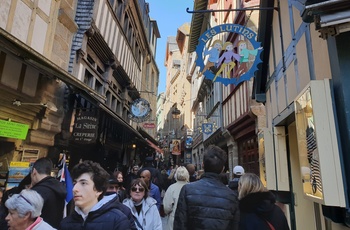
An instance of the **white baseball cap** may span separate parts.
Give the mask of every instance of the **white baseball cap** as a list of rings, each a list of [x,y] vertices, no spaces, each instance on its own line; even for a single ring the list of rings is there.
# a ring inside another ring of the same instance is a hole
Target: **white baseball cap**
[[[233,169],[233,173],[237,175],[243,175],[245,172],[243,167],[239,165],[235,166]]]

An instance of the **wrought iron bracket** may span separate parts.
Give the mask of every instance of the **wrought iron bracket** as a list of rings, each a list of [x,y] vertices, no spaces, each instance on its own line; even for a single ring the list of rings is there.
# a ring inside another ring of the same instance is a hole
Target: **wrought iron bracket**
[[[192,11],[187,8],[186,11],[188,13],[205,13],[218,12],[222,12],[239,11],[245,11],[262,10],[274,10],[279,11],[279,7],[260,7],[262,8],[254,7],[247,7],[249,8],[232,9],[227,9],[209,10],[202,10]]]

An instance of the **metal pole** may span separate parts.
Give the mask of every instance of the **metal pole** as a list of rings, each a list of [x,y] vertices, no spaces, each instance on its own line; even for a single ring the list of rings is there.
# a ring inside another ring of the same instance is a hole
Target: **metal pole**
[[[218,12],[222,12],[239,11],[245,11],[262,10],[274,10],[279,11],[279,7],[260,7],[262,8],[254,7],[249,7],[249,8],[231,9],[227,9],[209,10],[204,10],[190,11],[189,8],[186,9],[187,13],[205,13]]]

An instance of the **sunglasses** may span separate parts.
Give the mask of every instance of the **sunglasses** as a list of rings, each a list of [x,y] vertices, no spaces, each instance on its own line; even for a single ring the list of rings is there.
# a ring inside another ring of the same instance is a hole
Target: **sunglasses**
[[[143,192],[145,191],[145,189],[141,187],[137,188],[138,187],[132,187],[131,190],[133,192],[138,192],[136,191]]]

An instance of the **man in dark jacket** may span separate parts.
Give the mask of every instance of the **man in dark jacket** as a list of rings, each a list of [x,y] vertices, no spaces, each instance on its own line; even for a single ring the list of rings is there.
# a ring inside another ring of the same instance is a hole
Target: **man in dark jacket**
[[[138,172],[138,177],[140,177],[141,173],[145,170],[147,170],[151,172],[151,182],[156,185],[157,185],[159,189],[161,184],[162,183],[160,173],[158,169],[154,168],[153,163],[153,157],[146,157],[143,166]],[[161,190],[158,191],[161,192]]]
[[[223,184],[220,179],[220,174],[224,169],[227,158],[227,154],[220,148],[216,146],[210,145],[205,151],[203,158],[203,167],[205,172],[202,176],[200,180],[184,185],[181,190],[176,210],[174,224],[174,230],[184,230],[189,229],[194,230],[199,229],[203,230],[208,229],[233,229],[231,230],[238,229],[239,219],[239,214],[238,199],[231,189]]]
[[[64,205],[65,207],[66,190],[62,183],[61,183],[55,178],[50,176],[53,166],[51,160],[48,158],[39,158],[33,165],[31,173],[31,181],[32,189],[36,191],[44,198],[44,204],[41,216],[48,224],[57,229],[63,217]]]
[[[233,171],[234,179],[229,182],[228,187],[233,190],[236,195],[238,196],[238,183],[240,178],[245,172],[243,167],[239,165],[238,165],[234,167]]]
[[[131,212],[130,208],[120,202],[119,198],[117,201],[116,199],[117,208],[127,216],[130,222],[130,224],[131,230],[137,230],[135,223],[135,221]],[[117,184],[119,183],[116,178],[112,175],[111,175],[109,180],[108,181],[108,185],[105,196],[111,196],[113,199],[116,195],[118,198],[118,193],[117,193],[119,185]]]
[[[96,230],[107,230],[111,229],[116,230],[131,230],[131,224],[126,215],[119,210],[118,205],[118,196],[104,196],[106,192],[110,175],[97,163],[90,161],[85,161],[73,167],[71,175],[74,182],[73,192],[75,208],[72,214],[63,219],[58,229],[63,230],[73,230],[77,229]]]

